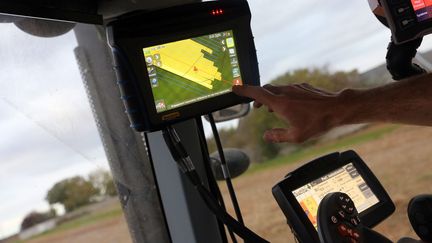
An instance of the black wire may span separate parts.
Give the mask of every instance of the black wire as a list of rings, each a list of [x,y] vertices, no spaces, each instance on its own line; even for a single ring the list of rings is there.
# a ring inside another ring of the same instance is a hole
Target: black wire
[[[238,235],[246,241],[244,242],[253,243],[268,243],[268,242],[239,222],[230,215],[224,210],[221,207],[218,202],[214,197],[204,185],[200,177],[192,164],[188,160],[190,158],[178,138],[174,128],[170,127],[162,131],[163,136],[172,155],[174,159],[177,163],[181,169],[181,170],[195,187],[210,210],[223,222]]]
[[[230,227],[235,232],[244,239],[248,243],[269,243],[267,241],[237,221],[230,215],[226,211],[222,210],[220,206],[210,193],[203,185],[200,181],[199,175],[195,172],[185,172],[186,175],[195,186],[201,197],[212,212],[216,215]]]
[[[206,190],[204,186],[200,185],[199,184],[196,188],[206,203],[212,211],[228,224],[228,222],[231,222],[230,225],[234,231],[245,239],[245,242],[250,243],[269,243],[269,242],[259,236],[252,231],[247,228],[242,224],[237,224],[235,223],[239,223],[232,217],[224,211],[220,210],[220,209],[212,198],[210,193]]]
[[[209,119],[216,144],[219,155],[221,161],[222,167],[228,168],[222,146],[220,138],[215,122],[214,118],[212,114],[208,114]],[[225,176],[225,172],[224,175],[225,179],[231,199],[235,212],[237,218],[240,223],[244,225],[244,223],[242,215],[234,189],[232,183],[230,176]]]
[[[198,118],[197,116],[196,121],[197,125],[198,124],[199,129],[198,133],[200,144],[201,144],[202,154],[204,160],[204,165],[208,178],[210,190],[214,193],[222,209],[226,211],[226,206],[224,200],[217,182],[215,178],[212,170],[210,166],[211,165],[211,161],[210,159],[206,141],[205,139],[204,132],[202,128],[202,121],[200,117]],[[237,239],[236,239],[235,235],[231,229],[227,227],[230,237],[233,243],[237,243]]]

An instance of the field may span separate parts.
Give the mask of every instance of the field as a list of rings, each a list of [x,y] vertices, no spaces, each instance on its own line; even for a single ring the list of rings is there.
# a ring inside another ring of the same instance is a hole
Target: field
[[[319,145],[307,150],[297,152],[292,155],[269,162],[269,163],[252,167],[248,173],[233,181],[247,225],[265,238],[273,242],[294,242],[286,221],[271,194],[271,187],[287,173],[310,159],[332,151],[354,149],[362,156],[383,184],[396,204],[397,212],[380,225],[376,229],[394,241],[403,236],[414,236],[406,215],[406,207],[411,197],[423,193],[432,192],[432,128],[406,126],[380,125],[371,127],[343,139],[324,145]],[[78,243],[101,242],[130,242],[127,228],[118,205],[111,208],[103,210],[68,223],[69,225],[26,242],[33,243],[46,243],[51,242],[62,243],[71,242]],[[225,196],[228,193],[223,189]]]

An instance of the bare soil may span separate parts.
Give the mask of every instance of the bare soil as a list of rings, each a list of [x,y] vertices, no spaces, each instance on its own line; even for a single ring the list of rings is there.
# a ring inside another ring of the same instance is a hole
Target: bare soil
[[[388,192],[395,203],[398,210],[390,218],[380,225],[376,229],[394,241],[404,236],[410,236],[415,237],[415,233],[411,228],[406,214],[406,210],[409,200],[415,195],[427,193],[432,193],[432,128],[422,127],[405,126],[398,129],[380,139],[351,147],[341,148],[341,150],[353,149],[358,152],[376,175]],[[273,242],[295,242],[286,223],[286,219],[273,198],[270,188],[288,172],[302,164],[298,163],[271,169],[235,180],[235,185],[247,224],[258,233]]]
[[[68,230],[64,232],[52,234],[29,241],[29,242],[34,243],[124,243],[132,242],[131,241],[127,227],[123,216],[112,219],[104,220],[96,224],[85,227],[81,227],[76,229]]]
[[[415,236],[406,216],[406,208],[409,201],[413,196],[424,193],[432,192],[432,128],[423,127],[403,126],[380,139],[352,147],[341,148],[340,150],[354,149],[362,156],[386,188],[397,207],[396,212],[376,229],[394,241],[403,236]],[[280,242],[295,242],[286,223],[286,219],[273,198],[271,191],[272,186],[278,182],[287,173],[307,160],[298,163],[271,168],[261,172],[249,174],[234,180],[234,184],[247,225],[265,238],[275,243]],[[117,218],[106,220],[92,225],[42,237],[29,242],[34,243],[67,243],[71,242],[76,243],[107,242],[124,243],[131,242],[125,221],[121,215]]]

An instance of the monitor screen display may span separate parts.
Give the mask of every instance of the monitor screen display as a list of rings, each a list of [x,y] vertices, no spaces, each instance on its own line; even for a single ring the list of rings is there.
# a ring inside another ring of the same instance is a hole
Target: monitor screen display
[[[311,222],[317,230],[317,215],[319,203],[328,193],[335,192],[343,192],[349,195],[352,199],[359,213],[371,207],[379,202],[378,198],[376,196],[359,173],[352,163],[351,163],[344,166],[297,189],[292,192]]]
[[[228,30],[221,32],[215,33],[144,48],[143,49],[146,65],[157,113],[171,110],[203,100],[231,92],[232,85],[243,85],[234,35],[232,30]]]
[[[416,14],[418,21],[424,21],[429,19],[432,18],[432,0],[411,0],[412,5]]]

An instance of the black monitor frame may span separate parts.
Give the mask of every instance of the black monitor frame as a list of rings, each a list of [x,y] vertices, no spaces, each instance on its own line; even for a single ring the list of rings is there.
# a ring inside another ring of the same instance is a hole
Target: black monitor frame
[[[281,208],[287,219],[289,224],[298,240],[302,243],[310,243],[319,242],[318,234],[316,229],[310,221],[295,197],[291,192],[319,178],[348,164],[352,163],[378,199],[380,201],[358,215],[365,226],[372,228],[384,220],[394,212],[395,206],[391,199],[379,181],[366,164],[354,151],[347,151],[342,153],[335,153],[319,158],[308,163],[288,174],[283,180],[273,187],[272,191],[275,198]]]
[[[245,85],[259,85],[259,75],[256,51],[250,26],[251,14],[247,1],[213,1],[189,4],[148,12],[136,12],[120,18],[108,24],[108,39],[113,51],[115,63],[114,64],[118,78],[123,100],[133,128],[139,131],[155,131],[177,122],[203,115],[241,103],[249,103],[251,99],[240,97],[231,92],[171,110],[158,113],[155,106],[150,82],[142,49],[147,47],[191,38],[231,30],[233,31],[242,80]],[[214,15],[212,11],[223,9],[223,14]]]
[[[416,39],[428,34],[432,33],[432,19],[427,19],[423,21],[419,21],[416,14],[413,6],[410,0],[381,0],[381,3],[384,9],[386,16],[388,24],[392,32],[393,41],[398,44],[404,43],[408,41]]]

